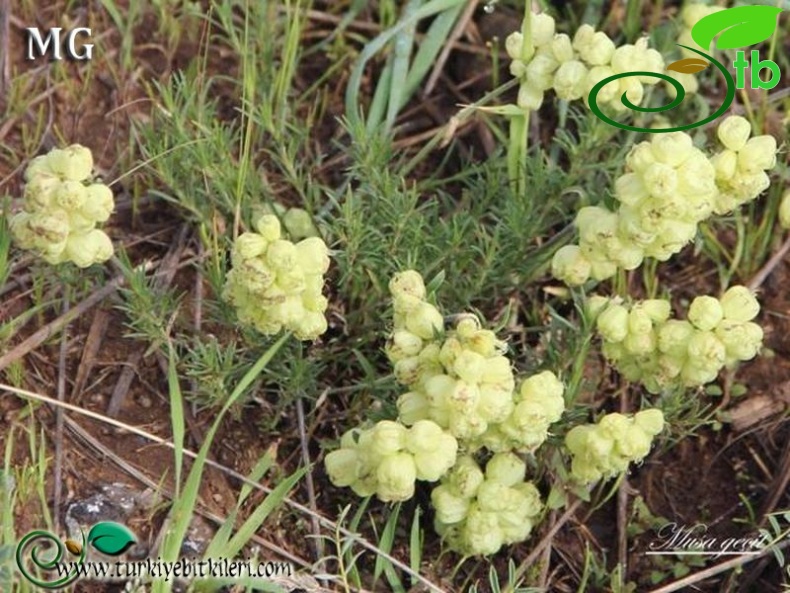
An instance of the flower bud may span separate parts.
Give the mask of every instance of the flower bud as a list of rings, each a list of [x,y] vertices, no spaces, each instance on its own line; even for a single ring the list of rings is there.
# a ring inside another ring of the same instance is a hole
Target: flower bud
[[[522,55],[523,39],[523,35],[518,30],[508,35],[505,41],[505,48],[508,55],[512,60],[520,60]]]
[[[753,294],[746,286],[733,286],[724,293],[720,300],[721,307],[725,319],[746,322],[755,318],[759,312],[760,306]]]
[[[376,492],[379,499],[385,502],[396,502],[410,499],[415,493],[416,467],[412,455],[405,453],[396,453],[381,460],[376,472],[377,488]]]
[[[585,80],[585,94],[589,95],[593,87],[601,81],[614,75],[615,73],[609,66],[593,66],[587,73]],[[619,98],[617,94],[619,90],[619,84],[616,80],[603,86],[599,91],[597,98],[598,102],[602,104],[609,103]]]
[[[580,99],[585,93],[587,68],[581,61],[575,60],[570,60],[561,64],[554,75],[554,88],[557,96],[561,99],[570,101]]]
[[[421,302],[411,313],[406,320],[406,328],[412,333],[423,339],[428,340],[433,339],[434,335],[443,331],[444,323],[443,317],[435,307],[427,302]]]
[[[400,424],[392,421],[383,420],[377,423],[373,429],[372,438],[372,446],[374,454],[382,456],[387,456],[398,452],[405,447],[407,437],[410,436],[410,431]]]
[[[347,448],[342,448],[333,451],[327,454],[324,460],[325,467],[330,480],[335,486],[342,487],[347,487],[354,483],[359,477],[359,469],[360,463],[357,452],[353,449]]]
[[[555,22],[552,16],[545,13],[532,14],[531,22],[532,30],[532,42],[537,48],[548,44],[553,41],[555,34]]]
[[[318,237],[318,231],[313,222],[310,214],[305,210],[301,208],[289,208],[283,216],[283,223],[288,233],[292,240],[297,241],[305,238]]]
[[[770,135],[763,135],[749,139],[742,150],[738,152],[738,170],[743,172],[754,173],[773,168],[776,163],[776,139]]]
[[[295,245],[297,264],[300,269],[306,274],[322,275],[326,273],[330,264],[329,252],[327,246],[321,238],[317,237],[311,237],[302,240]]]
[[[281,236],[281,227],[279,219],[274,214],[265,214],[257,219],[257,220],[254,224],[255,230],[269,242],[280,240]]]
[[[615,44],[603,31],[598,31],[593,34],[588,48],[586,52],[582,53],[582,58],[591,65],[596,66],[608,65],[615,51]]]
[[[610,342],[620,342],[624,340],[628,333],[629,329],[629,312],[623,305],[612,305],[600,314],[597,319],[597,328],[600,335],[606,340]]]
[[[26,185],[24,192],[26,210],[30,212],[38,211],[50,207],[54,197],[60,190],[62,183],[57,177],[46,175],[39,175],[31,178]]]
[[[404,394],[399,397],[397,403],[399,414],[399,420],[404,424],[408,426],[412,425],[421,420],[427,419],[429,415],[429,404],[427,398],[421,393],[412,391]]]
[[[486,360],[479,354],[470,350],[462,350],[454,360],[453,369],[456,375],[462,380],[467,383],[474,384],[481,382]]]
[[[756,356],[762,344],[763,335],[763,331],[761,327],[755,323],[736,321],[728,319],[724,319],[718,326],[715,331],[716,337],[721,341],[725,348],[728,357],[737,360],[743,361],[752,359]]]
[[[530,83],[520,84],[517,97],[517,104],[519,108],[529,111],[536,111],[542,106],[544,92],[541,88]]]
[[[496,453],[488,462],[486,466],[485,475],[487,481],[493,481],[505,486],[512,486],[524,480],[526,472],[526,464],[519,457],[512,453]]]
[[[633,422],[649,435],[653,436],[658,434],[663,430],[664,424],[664,419],[662,411],[658,409],[646,409],[635,414]]]
[[[260,234],[249,232],[245,232],[238,236],[234,242],[232,256],[234,266],[240,266],[244,260],[256,258],[264,254],[269,243]]]
[[[751,133],[752,129],[751,125],[747,119],[741,116],[729,116],[720,123],[717,129],[717,135],[719,139],[726,148],[733,151],[740,151],[744,148]]]
[[[468,512],[470,505],[470,500],[457,495],[453,492],[449,486],[442,484],[433,489],[431,493],[431,501],[436,512],[436,518],[443,523],[448,524],[458,523],[464,520]]]
[[[447,477],[447,485],[459,496],[466,498],[470,498],[474,497],[479,487],[483,482],[485,478],[483,473],[478,465],[471,456],[467,456],[459,457]]]
[[[656,160],[671,167],[677,167],[691,154],[694,147],[690,136],[683,132],[673,132],[664,134],[657,134],[651,143],[651,150]]]
[[[551,47],[552,53],[557,61],[561,64],[570,61],[574,59],[574,54],[571,39],[567,34],[561,33],[555,35],[551,43]]]
[[[390,343],[387,348],[387,354],[391,361],[396,362],[404,358],[416,356],[421,352],[423,345],[423,340],[418,336],[406,330],[395,330],[390,339]]]
[[[51,171],[58,175],[62,180],[83,181],[90,177],[93,167],[93,161],[91,151],[87,148],[78,144],[74,144],[64,149],[55,149],[46,155],[47,163]]]
[[[591,264],[582,254],[579,245],[566,245],[559,249],[555,254],[552,261],[552,275],[556,278],[572,286],[582,285],[589,279],[591,271]]]
[[[497,553],[504,543],[501,529],[499,527],[496,513],[485,512],[473,505],[470,510],[467,516],[463,540],[465,545],[469,552],[476,555],[487,555]]]
[[[649,194],[642,181],[642,176],[635,173],[627,173],[617,178],[615,182],[615,196],[620,203],[627,205],[635,205],[647,198]]]
[[[714,333],[707,331],[697,330],[691,336],[688,343],[688,354],[689,360],[707,369],[716,369],[716,373],[724,364],[726,355],[724,346]]]
[[[707,331],[715,328],[721,321],[723,317],[723,311],[718,299],[710,296],[698,296],[692,302],[688,314],[688,320],[698,329]]]
[[[694,328],[688,321],[682,320],[669,320],[658,329],[658,347],[661,352],[675,356],[681,356],[686,354],[688,347],[688,342],[694,332]]]
[[[529,401],[539,403],[543,409],[545,414],[546,420],[550,423],[558,421],[562,414],[565,408],[563,395],[564,391],[564,386],[552,371],[544,371],[526,379],[521,385],[519,392],[520,392],[521,401]]]
[[[98,229],[94,229],[84,234],[71,234],[66,242],[64,253],[67,259],[71,261],[81,268],[88,267],[96,263],[102,263],[108,260],[112,257],[114,251],[112,243],[108,236],[102,231]]]
[[[456,439],[450,434],[441,431],[438,437],[434,438],[435,447],[430,450],[422,450],[414,455],[417,479],[434,482],[440,479],[455,464],[458,446]]]
[[[710,161],[714,168],[717,179],[724,180],[730,180],[735,176],[738,164],[738,156],[736,152],[729,150],[725,150],[711,157]]]

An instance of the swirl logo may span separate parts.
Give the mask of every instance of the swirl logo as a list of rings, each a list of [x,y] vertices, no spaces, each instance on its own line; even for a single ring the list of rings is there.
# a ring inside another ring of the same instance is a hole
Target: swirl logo
[[[666,81],[672,85],[676,92],[675,100],[666,105],[652,108],[637,106],[630,101],[624,92],[621,97],[621,102],[627,109],[644,113],[658,113],[668,111],[680,105],[685,97],[685,90],[680,82],[668,74],[648,71],[623,72],[601,80],[589,92],[589,105],[594,114],[607,123],[625,130],[652,133],[662,133],[682,131],[707,124],[724,114],[734,100],[736,88],[741,89],[746,86],[745,69],[751,65],[751,88],[772,89],[779,83],[780,71],[777,64],[769,60],[760,60],[757,50],[751,52],[751,62],[747,60],[743,51],[736,52],[736,59],[733,63],[736,73],[736,81],[725,66],[711,56],[694,48],[679,44],[679,46],[698,54],[700,58],[687,58],[672,63],[666,69],[694,75],[712,63],[723,76],[726,84],[726,94],[722,105],[711,115],[694,123],[667,128],[645,128],[618,122],[606,115],[597,104],[598,93],[608,84],[619,79],[636,76],[656,77]],[[777,15],[782,12],[782,8],[767,6],[740,6],[711,14],[699,20],[691,30],[692,39],[701,47],[709,48],[717,34],[716,49],[733,49],[757,44],[771,37],[777,28]],[[771,73],[771,78],[764,82],[758,73],[767,68]]]
[[[82,544],[70,538],[62,541],[52,533],[42,530],[35,530],[25,535],[18,543],[16,549],[16,563],[23,577],[35,585],[47,589],[59,589],[72,583],[81,575],[78,567],[85,563],[88,545],[106,555],[119,556],[137,541],[134,536],[124,525],[112,522],[103,522],[95,525],[90,529],[87,538],[81,533]],[[37,575],[42,572],[56,573],[51,581]],[[76,558],[66,562],[66,551]]]

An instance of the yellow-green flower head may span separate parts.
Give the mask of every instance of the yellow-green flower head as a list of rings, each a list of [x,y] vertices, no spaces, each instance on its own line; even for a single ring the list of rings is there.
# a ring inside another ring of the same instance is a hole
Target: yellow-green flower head
[[[410,499],[414,494],[417,471],[413,455],[401,452],[386,457],[382,459],[376,471],[377,486],[376,493],[379,499],[385,502],[396,502]]]
[[[110,259],[114,252],[112,243],[108,236],[102,231],[98,229],[93,229],[83,234],[70,234],[67,240],[63,253],[62,261],[70,261],[81,268],[85,268],[96,263],[102,263]]]
[[[725,347],[727,358],[727,363],[750,360],[756,356],[762,346],[763,334],[762,328],[754,323],[724,319],[715,329],[716,336]]]
[[[433,482],[439,480],[455,464],[458,448],[458,443],[454,437],[430,420],[422,420],[415,423],[409,430],[406,439],[407,448],[414,456],[417,479]]]
[[[526,463],[513,453],[496,453],[489,461],[486,466],[485,475],[486,481],[491,481],[496,482],[505,486],[512,486],[524,480],[526,473]]]
[[[485,479],[485,475],[472,457],[465,455],[458,458],[455,465],[451,469],[447,475],[444,482],[456,495],[465,498],[473,498],[476,494],[479,487]]]
[[[519,388],[519,401],[530,401],[538,404],[543,408],[546,420],[550,423],[558,422],[565,408],[563,395],[565,387],[552,371],[543,371],[524,380]]]
[[[725,292],[720,301],[724,318],[731,320],[744,322],[753,320],[759,313],[760,307],[758,302],[751,291],[746,286],[733,286]]]
[[[404,394],[399,397],[397,404],[399,415],[399,420],[406,425],[410,426],[421,420],[429,419],[430,409],[428,398],[421,392],[417,391],[412,391]]]
[[[713,329],[720,323],[723,318],[723,310],[718,299],[710,296],[698,296],[692,302],[688,314],[688,320],[698,329],[707,331]]]
[[[93,161],[91,151],[87,148],[78,144],[74,144],[64,149],[54,149],[47,154],[42,164],[36,164],[36,168],[41,167],[41,172],[58,176],[62,181],[84,181],[90,177],[93,167]]]
[[[649,452],[652,438],[663,430],[663,414],[658,410],[645,410],[632,417],[617,413],[605,415],[596,424],[576,426],[567,433],[565,443],[572,457],[571,473],[579,482],[590,483],[613,476],[626,470],[628,463],[641,461]]]
[[[324,462],[326,470],[331,482],[338,487],[348,487],[359,479],[360,460],[357,451],[352,448],[342,448],[330,452],[326,456]]]
[[[65,149],[56,149],[32,160],[25,173],[26,180],[24,210],[11,218],[11,229],[16,242],[22,249],[34,249],[47,263],[54,264],[70,261],[82,268],[108,260],[113,254],[112,244],[106,234],[95,228],[97,223],[107,221],[114,207],[112,191],[106,186],[98,183],[87,185],[93,166],[92,156],[87,148],[77,145],[73,145]]]
[[[717,129],[717,135],[722,144],[728,149],[732,151],[740,151],[744,149],[752,131],[752,127],[748,120],[741,116],[729,116],[720,123]]]
[[[324,276],[329,266],[329,251],[324,242],[316,237],[305,239],[296,244],[282,238],[279,220],[271,213],[260,217],[255,223],[256,232],[245,232],[234,241],[232,252],[233,269],[228,273],[222,296],[236,307],[239,318],[242,322],[251,324],[259,331],[268,335],[276,334],[284,328],[292,332],[298,340],[314,340],[326,331],[327,323],[324,314],[329,301],[322,295]]]
[[[425,299],[426,295],[426,290],[422,276],[417,272],[413,270],[407,270],[394,275],[389,284],[389,290],[394,299],[401,295],[407,295],[415,298],[419,300]]]
[[[438,521],[447,524],[459,523],[467,516],[471,503],[470,499],[461,496],[457,494],[446,484],[442,484],[434,488],[431,494],[431,501],[436,512],[436,517]]]
[[[555,254],[552,260],[552,275],[570,286],[578,286],[583,284],[591,277],[591,263],[582,253],[579,245],[566,245],[559,249]]]

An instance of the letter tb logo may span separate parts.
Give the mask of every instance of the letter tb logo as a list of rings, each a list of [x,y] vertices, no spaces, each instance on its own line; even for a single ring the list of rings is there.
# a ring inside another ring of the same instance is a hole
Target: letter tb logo
[[[68,32],[65,36],[66,43],[61,46],[61,34],[62,28],[58,27],[51,28],[44,38],[38,27],[27,27],[27,49],[26,58],[31,61],[49,54],[52,60],[62,60],[61,49],[65,51],[66,57],[79,61],[92,59],[93,44],[84,44],[81,49],[83,50],[80,54],[76,45],[76,38],[80,35],[86,35],[89,39],[92,33],[90,28],[82,27],[76,28]]]
[[[750,61],[747,61],[743,50],[736,51],[736,58],[732,65],[736,71],[736,86],[739,90],[745,88],[745,69],[751,66],[751,89],[773,89],[779,83],[780,77],[780,70],[778,65],[774,62],[770,60],[760,60],[759,50],[751,50]],[[761,80],[760,72],[767,68],[771,73],[770,79],[766,81]]]

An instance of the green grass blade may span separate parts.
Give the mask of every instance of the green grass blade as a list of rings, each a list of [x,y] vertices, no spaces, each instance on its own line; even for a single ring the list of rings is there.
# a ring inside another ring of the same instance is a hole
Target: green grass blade
[[[191,469],[181,496],[173,502],[170,514],[172,524],[164,539],[160,556],[163,561],[177,561],[180,548],[187,531],[197,500],[200,483],[208,452],[218,429],[224,416],[232,406],[255,380],[290,336],[289,332],[285,334],[268,349],[241,379],[223,407],[209,430],[194,462]],[[167,583],[155,583],[153,592],[169,591],[171,586]]]
[[[393,507],[392,512],[386,523],[379,539],[378,546],[380,550],[387,554],[391,552],[394,542],[396,529],[401,507],[401,502]],[[381,555],[377,555],[374,567],[373,582],[376,583],[380,577],[382,573],[385,573],[392,584],[388,570],[392,570],[392,566],[390,562]]]
[[[228,516],[226,520],[221,526],[209,544],[203,557],[208,558],[218,557],[220,551],[226,547],[229,540],[239,512],[244,502],[251,492],[252,488],[249,483],[244,483],[234,508]],[[247,477],[251,482],[258,482],[271,468],[274,462],[274,458],[269,450],[259,461]]]
[[[392,28],[379,34],[376,38],[367,44],[361,53],[357,62],[354,67],[350,76],[346,93],[346,115],[351,125],[356,125],[360,122],[359,103],[359,96],[362,79],[367,62],[401,31],[415,24],[420,20],[437,14],[464,2],[464,0],[432,0],[408,17],[402,20]]]
[[[272,511],[281,505],[286,496],[306,473],[307,468],[301,468],[283,480],[263,501],[248,518],[227,545],[223,555],[233,557],[240,552],[244,545],[249,541]]]
[[[183,400],[178,377],[176,357],[172,343],[169,348],[168,383],[172,424],[175,465],[175,498],[180,497],[181,478],[183,466],[183,453],[185,430],[185,423],[183,405]]]
[[[423,533],[421,529],[420,523],[421,507],[417,506],[415,510],[410,533],[410,567],[414,573],[419,574],[421,566],[422,556]],[[416,586],[419,581],[412,575],[412,586]]]
[[[402,101],[398,108],[402,109],[416,91],[423,79],[435,62],[437,57],[448,37],[457,19],[464,7],[463,2],[439,14],[431,24],[416,54],[404,85]]]
[[[404,89],[409,70],[409,63],[414,42],[415,23],[399,32],[394,40],[394,48],[387,113],[385,123],[385,131],[390,132],[394,125],[399,110],[402,104],[408,101],[409,97],[404,95]],[[406,20],[422,6],[422,0],[409,0],[404,10],[403,16]]]

